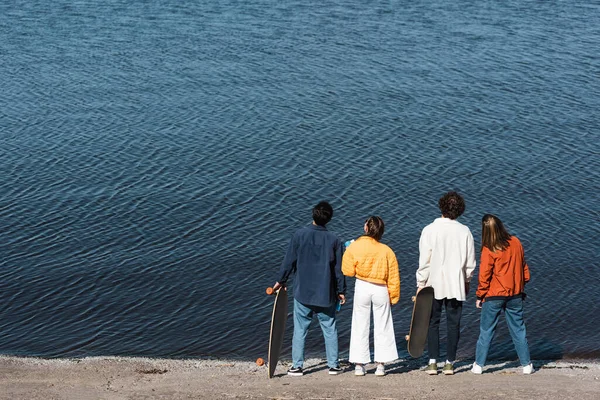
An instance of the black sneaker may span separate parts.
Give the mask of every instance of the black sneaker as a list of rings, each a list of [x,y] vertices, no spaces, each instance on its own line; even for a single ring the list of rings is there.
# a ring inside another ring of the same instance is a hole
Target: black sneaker
[[[287,374],[291,376],[303,376],[303,372],[302,368],[298,367],[295,368],[293,367],[288,370]]]
[[[329,369],[329,375],[337,375],[342,373],[343,371],[342,369],[338,367],[334,367]]]

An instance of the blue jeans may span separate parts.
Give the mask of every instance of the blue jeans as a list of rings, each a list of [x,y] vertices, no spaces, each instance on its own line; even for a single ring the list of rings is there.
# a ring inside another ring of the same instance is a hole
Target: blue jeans
[[[530,365],[530,356],[528,344],[526,336],[526,329],[523,317],[523,301],[520,297],[507,300],[486,300],[483,304],[480,323],[480,333],[476,348],[476,363],[480,366],[484,366],[486,361],[490,345],[495,333],[501,311],[504,310],[509,331],[511,335],[514,346],[522,366]]]
[[[293,368],[303,367],[304,359],[304,349],[306,336],[314,314],[316,314],[322,330],[325,342],[327,363],[330,368],[339,368],[338,349],[338,336],[336,324],[335,303],[327,307],[307,306],[294,299],[294,328],[292,344],[292,350]]]

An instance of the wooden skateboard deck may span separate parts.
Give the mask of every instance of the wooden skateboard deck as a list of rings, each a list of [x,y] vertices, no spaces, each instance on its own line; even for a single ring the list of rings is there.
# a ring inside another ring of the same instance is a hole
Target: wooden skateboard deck
[[[427,337],[428,330],[434,296],[434,291],[432,287],[424,287],[426,288],[419,289],[416,294],[412,299],[414,304],[410,328],[409,334],[406,336],[408,352],[412,357],[417,358],[423,354]]]
[[[268,294],[275,294],[270,330],[268,356],[267,366],[269,379],[273,377],[280,354],[284,336],[288,310],[288,298],[287,291],[283,288],[279,289],[276,293],[270,288],[266,290]],[[269,293],[269,289],[272,291]]]

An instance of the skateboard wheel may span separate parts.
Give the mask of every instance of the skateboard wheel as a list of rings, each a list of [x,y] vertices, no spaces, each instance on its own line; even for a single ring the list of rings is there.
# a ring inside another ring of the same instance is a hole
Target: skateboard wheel
[[[259,357],[260,358],[257,358],[256,362],[257,366],[263,366],[265,363],[264,359],[263,359]]]
[[[416,300],[416,296],[412,296],[411,298],[412,302],[415,302]]]
[[[272,295],[274,292],[274,291],[272,287],[268,287],[266,290],[266,294],[268,295]]]
[[[409,335],[406,335],[405,338],[406,341],[408,341],[410,337]]]

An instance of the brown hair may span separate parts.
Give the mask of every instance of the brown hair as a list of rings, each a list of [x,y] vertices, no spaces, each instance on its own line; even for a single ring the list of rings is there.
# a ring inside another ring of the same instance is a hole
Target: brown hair
[[[440,210],[443,216],[450,219],[455,220],[464,213],[465,209],[465,203],[463,197],[455,191],[450,191],[445,194],[439,199],[438,204]]]
[[[382,219],[378,216],[370,216],[365,222],[367,227],[367,231],[365,235],[373,238],[379,242],[384,233],[384,223]]]
[[[487,248],[493,252],[505,250],[509,245],[509,241],[512,236],[508,233],[500,219],[494,215],[490,214],[485,214],[482,219],[482,248]]]

